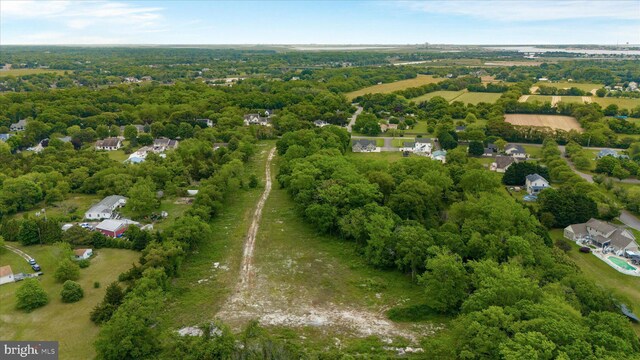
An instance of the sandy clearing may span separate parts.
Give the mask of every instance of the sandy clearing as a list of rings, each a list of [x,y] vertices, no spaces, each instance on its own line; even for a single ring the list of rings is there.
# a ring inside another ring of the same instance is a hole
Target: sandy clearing
[[[553,129],[559,129],[567,131],[576,130],[582,133],[582,128],[576,119],[570,116],[550,115],[522,114],[507,114],[505,117],[505,121],[516,126],[526,126],[547,127]]]
[[[594,90],[593,88],[590,92],[591,94],[595,96],[598,89],[596,87]]]
[[[537,86],[532,86],[530,89],[530,93],[533,94],[535,94],[539,89],[539,87]]]
[[[589,104],[592,103],[592,98],[589,96],[584,96],[583,95],[582,100],[585,104]]]
[[[557,106],[557,105],[561,100],[561,96],[552,96],[551,106],[553,107]]]
[[[518,100],[518,102],[522,103],[526,102],[530,95],[522,95]]]

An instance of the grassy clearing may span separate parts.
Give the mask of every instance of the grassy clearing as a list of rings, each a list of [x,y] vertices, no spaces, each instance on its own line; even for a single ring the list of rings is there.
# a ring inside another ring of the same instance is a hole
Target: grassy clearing
[[[599,104],[603,107],[606,107],[612,104],[616,105],[620,108],[633,109],[638,106],[640,106],[640,98],[617,98],[609,97],[603,98],[597,97],[593,97],[593,101]]]
[[[64,75],[65,72],[69,72],[71,73],[74,71],[68,70],[64,70],[42,69],[28,69],[18,69],[0,70],[0,78],[7,76],[18,76],[38,74],[45,73],[54,73],[58,75]]]
[[[139,259],[139,253],[130,250],[114,249],[100,249],[95,251],[96,255],[88,268],[81,269],[79,281],[86,295],[79,302],[71,304],[62,303],[59,295],[63,285],[55,282],[53,275],[58,263],[60,250],[55,246],[47,245],[23,247],[16,243],[9,243],[34,257],[42,267],[44,274],[40,279],[50,298],[49,304],[30,313],[26,313],[15,310],[15,291],[20,286],[20,282],[0,286],[0,332],[3,340],[41,340],[60,341],[60,359],[88,359],[96,357],[92,344],[97,335],[99,328],[90,321],[89,313],[102,300],[107,285],[116,280],[119,274],[129,269]],[[0,252],[0,265],[10,264],[14,272],[28,272],[30,269],[24,259],[3,248]],[[92,284],[96,281],[100,282],[100,288],[95,289]]]
[[[418,121],[414,126],[412,129],[405,130],[403,134],[410,135],[430,135],[430,133],[428,129],[429,125],[426,121]]]
[[[540,95],[530,95],[526,102],[532,103],[536,101],[541,103],[546,102],[547,102],[551,103],[552,99],[552,96]]]
[[[455,98],[454,101],[460,101],[466,104],[477,104],[481,102],[489,103],[493,103],[499,99],[502,93],[493,93],[471,92],[466,92]]]
[[[624,301],[636,314],[640,313],[640,278],[620,273],[592,254],[579,253],[579,246],[574,244],[568,254],[571,259],[578,265],[584,274],[595,282],[601,287],[605,288],[622,301]],[[553,240],[563,237],[562,229],[555,229],[549,232]],[[634,329],[640,336],[640,324],[635,324]]]
[[[430,75],[422,75],[418,74],[416,78],[398,81],[390,83],[375,85],[351,92],[345,94],[349,100],[362,95],[372,93],[388,93],[413,87],[417,87],[432,83],[437,83],[445,79],[442,78],[435,78]]]
[[[180,276],[173,281],[162,319],[164,326],[174,330],[184,326],[192,326],[214,318],[222,305],[230,295],[238,279],[238,273],[241,262],[243,245],[256,203],[263,190],[264,182],[264,167],[269,149],[274,146],[275,142],[262,142],[258,145],[257,154],[247,165],[247,176],[252,173],[258,174],[261,181],[260,186],[255,189],[238,191],[225,205],[220,215],[212,220],[210,224],[213,230],[213,238],[209,242],[202,244],[184,260]],[[217,261],[224,269],[217,269],[212,265]],[[203,279],[208,279],[199,283]]]
[[[129,154],[124,154],[126,153],[122,150],[124,149],[118,149],[120,150],[107,151],[107,153],[110,159],[113,160],[120,162],[123,162],[129,158]]]
[[[421,96],[415,98],[409,99],[412,101],[418,103],[427,101],[434,97],[439,96],[443,98],[448,101],[452,101],[456,99],[463,94],[465,90],[459,91],[437,91],[425,94]]]
[[[392,146],[397,147],[403,147],[405,142],[412,142],[416,140],[413,138],[408,137],[406,138],[402,137],[404,138],[400,138],[394,139],[392,141]]]
[[[528,155],[532,158],[533,158],[537,159],[542,158],[542,150],[541,146],[526,145],[522,145]]]
[[[564,82],[556,82],[552,83],[548,82],[539,82],[533,85],[536,86],[541,86],[554,87],[560,89],[562,89],[574,87],[584,91],[589,92],[594,89],[598,89],[603,87],[605,85],[593,83],[586,83]]]
[[[83,218],[86,211],[94,204],[100,201],[103,198],[97,195],[85,194],[77,194],[74,193],[67,195],[67,199],[50,205],[45,205],[44,201],[42,202],[32,210],[21,212],[7,216],[10,218],[21,218],[28,214],[32,215],[44,208],[46,211],[47,216],[51,217],[68,216],[79,220]]]
[[[584,104],[584,102],[582,96],[561,96],[561,102],[567,103],[571,103]]]

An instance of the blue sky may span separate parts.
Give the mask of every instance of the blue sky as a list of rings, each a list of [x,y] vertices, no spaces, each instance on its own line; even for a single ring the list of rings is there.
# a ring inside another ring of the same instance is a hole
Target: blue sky
[[[0,0],[0,44],[313,44],[409,44],[426,43],[473,44],[609,44],[623,43],[640,44],[640,0],[604,1],[567,0],[543,1],[403,1],[399,0],[379,1],[154,1],[54,1]]]

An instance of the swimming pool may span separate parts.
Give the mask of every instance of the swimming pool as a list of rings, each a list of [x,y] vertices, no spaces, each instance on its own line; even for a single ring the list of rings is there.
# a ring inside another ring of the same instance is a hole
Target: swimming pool
[[[625,270],[635,271],[637,269],[636,268],[630,265],[625,261],[619,258],[613,256],[609,256],[608,259],[615,264]]]

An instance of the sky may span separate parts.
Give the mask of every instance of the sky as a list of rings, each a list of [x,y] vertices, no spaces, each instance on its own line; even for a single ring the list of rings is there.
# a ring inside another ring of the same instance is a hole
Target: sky
[[[596,0],[462,1],[406,1],[398,0],[376,1],[358,0],[346,1],[165,1],[90,1],[0,0],[0,45],[21,44],[320,44],[498,44],[640,44],[640,0],[600,1]]]

